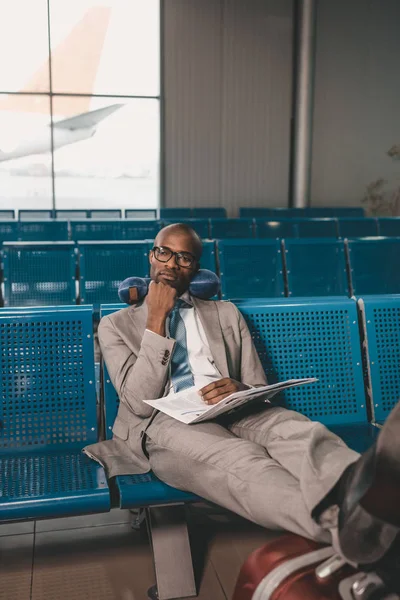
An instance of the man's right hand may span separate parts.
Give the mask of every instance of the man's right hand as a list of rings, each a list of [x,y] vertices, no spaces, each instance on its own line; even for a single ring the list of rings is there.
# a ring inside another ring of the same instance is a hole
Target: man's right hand
[[[146,301],[148,308],[148,315],[146,328],[164,337],[166,333],[165,326],[167,317],[174,307],[177,295],[177,290],[161,282],[157,283],[152,281],[149,286],[149,290],[146,297]]]

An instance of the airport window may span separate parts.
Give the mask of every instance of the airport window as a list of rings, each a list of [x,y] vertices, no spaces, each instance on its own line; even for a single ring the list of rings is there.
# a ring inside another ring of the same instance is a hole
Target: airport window
[[[154,208],[158,206],[159,186],[160,123],[159,116],[160,77],[159,0],[0,0],[0,92],[0,207],[17,209]]]

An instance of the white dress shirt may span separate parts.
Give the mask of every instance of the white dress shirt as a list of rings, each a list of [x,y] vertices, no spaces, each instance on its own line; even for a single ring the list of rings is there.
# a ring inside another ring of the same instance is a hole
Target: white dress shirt
[[[180,308],[179,313],[185,323],[189,364],[194,380],[194,387],[200,389],[213,381],[220,379],[222,377],[215,364],[205,332],[202,324],[194,306],[191,308]],[[187,292],[180,298],[193,306],[189,293]],[[172,382],[171,380],[169,394],[174,393]],[[169,317],[167,320],[167,332],[169,336]],[[159,335],[153,332],[154,335]]]

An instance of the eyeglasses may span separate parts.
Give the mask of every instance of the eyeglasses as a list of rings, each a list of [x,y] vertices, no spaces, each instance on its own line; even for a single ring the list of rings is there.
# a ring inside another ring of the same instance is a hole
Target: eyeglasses
[[[173,252],[170,248],[166,247],[160,247],[154,246],[152,250],[156,259],[161,262],[166,263],[174,256],[176,257],[176,263],[180,266],[184,268],[191,268],[196,261],[196,257],[188,252]]]

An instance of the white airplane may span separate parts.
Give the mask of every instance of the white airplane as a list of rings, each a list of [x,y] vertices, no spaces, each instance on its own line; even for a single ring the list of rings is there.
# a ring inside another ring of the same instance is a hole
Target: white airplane
[[[93,7],[86,12],[81,20],[74,25],[67,35],[52,51],[52,67],[58,78],[58,85],[65,89],[76,89],[75,85],[87,90],[93,89],[111,14],[110,7]],[[45,124],[48,119],[49,105],[47,97],[42,96],[38,97],[17,94],[0,97],[0,110],[5,115],[10,114],[9,127],[12,133],[13,123],[19,122],[17,136],[12,135],[11,145],[5,143],[2,149],[0,137],[0,163],[28,156],[48,153],[50,139],[49,124]],[[55,150],[64,146],[87,139],[93,136],[99,123],[125,104],[114,104],[94,110],[88,110],[90,105],[90,94],[83,96],[74,98],[72,102],[65,98],[58,98],[53,105],[53,119],[59,117],[59,121],[53,121],[53,146]],[[21,91],[32,92],[45,89],[48,84],[49,63],[48,58],[37,70]],[[75,55],[85,45],[91,49],[81,69],[76,69],[73,61],[67,58]],[[29,131],[26,136],[21,135],[24,130],[23,123],[27,117],[27,125],[38,124],[33,130]]]
[[[53,144],[54,150],[66,145],[87,139],[93,136],[96,132],[96,127],[101,121],[124,105],[122,104],[114,104],[109,106],[84,113],[53,123]],[[13,150],[5,152],[0,150],[0,162],[11,160],[18,158],[45,153],[49,152],[49,134],[48,130],[49,124],[46,129],[43,129],[43,133],[40,132],[31,139],[26,140],[16,146]]]

